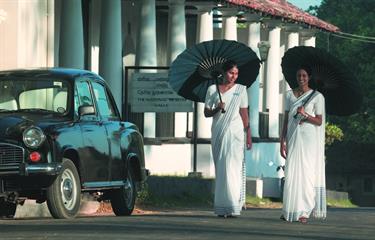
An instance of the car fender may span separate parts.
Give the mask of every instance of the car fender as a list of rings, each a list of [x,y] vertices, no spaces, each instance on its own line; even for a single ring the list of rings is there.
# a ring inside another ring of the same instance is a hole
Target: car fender
[[[62,147],[58,154],[60,155],[60,151],[62,155],[57,158],[59,159],[55,159],[59,162],[62,162],[63,158],[66,158],[72,161],[76,167],[82,182],[85,178],[84,170],[83,168],[83,164],[81,164],[78,152],[73,146],[72,146],[67,145]]]
[[[121,148],[122,158],[125,162],[126,168],[131,167],[134,172],[135,179],[140,182],[145,180],[146,177],[144,173],[145,169],[144,149],[143,138],[141,134],[135,129],[128,128],[127,130],[122,133],[121,138]]]

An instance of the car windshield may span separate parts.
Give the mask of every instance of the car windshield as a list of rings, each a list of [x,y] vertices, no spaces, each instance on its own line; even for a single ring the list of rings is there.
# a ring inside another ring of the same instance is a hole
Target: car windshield
[[[47,113],[45,112],[65,114],[69,105],[68,102],[68,82],[63,80],[26,79],[0,79],[0,112],[19,111],[34,112]]]

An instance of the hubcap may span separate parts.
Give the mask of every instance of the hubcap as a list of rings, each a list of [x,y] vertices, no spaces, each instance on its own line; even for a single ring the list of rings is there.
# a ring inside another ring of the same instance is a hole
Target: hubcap
[[[72,181],[69,179],[65,179],[63,183],[63,192],[65,199],[70,200],[72,199],[73,187]]]
[[[78,195],[77,192],[77,187],[74,176],[73,172],[69,169],[65,169],[61,176],[61,182],[60,187],[62,198],[63,203],[65,207],[67,210],[71,210],[75,207],[76,201]]]

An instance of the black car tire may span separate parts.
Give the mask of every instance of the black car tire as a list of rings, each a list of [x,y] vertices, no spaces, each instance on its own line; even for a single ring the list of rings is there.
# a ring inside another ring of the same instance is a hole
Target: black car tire
[[[17,205],[16,203],[8,202],[3,199],[0,199],[0,218],[6,218],[10,219],[14,217],[16,211]]]
[[[137,192],[135,187],[134,176],[130,168],[128,169],[127,180],[125,184],[125,185],[118,189],[115,189],[111,191],[111,200],[110,198],[112,209],[116,216],[127,216],[131,215],[134,209],[135,201]]]
[[[81,186],[79,176],[76,168],[74,164],[71,160],[64,158],[62,164],[62,168],[61,172],[50,187],[48,187],[47,192],[47,204],[50,212],[53,217],[59,219],[67,219],[74,218],[78,213],[80,208],[81,196]]]

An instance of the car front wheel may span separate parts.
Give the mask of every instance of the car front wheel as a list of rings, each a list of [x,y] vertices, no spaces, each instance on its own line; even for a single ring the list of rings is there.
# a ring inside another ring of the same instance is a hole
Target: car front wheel
[[[53,217],[59,219],[65,219],[74,218],[78,213],[80,208],[81,194],[81,188],[79,176],[76,168],[74,164],[71,160],[67,159],[63,159],[62,166],[62,170],[51,186],[47,190],[47,204],[50,212]]]
[[[134,209],[135,202],[136,196],[136,191],[135,187],[134,176],[131,170],[129,168],[128,171],[127,178],[125,184],[125,185],[118,189],[112,190],[111,195],[111,204],[113,211],[114,212],[116,216],[126,216],[131,215]]]

